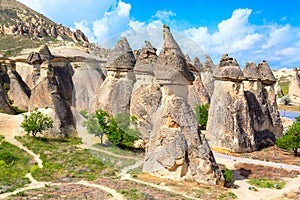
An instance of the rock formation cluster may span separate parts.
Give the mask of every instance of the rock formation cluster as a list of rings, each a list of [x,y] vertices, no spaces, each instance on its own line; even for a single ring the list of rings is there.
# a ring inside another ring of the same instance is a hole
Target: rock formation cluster
[[[91,112],[102,109],[113,115],[122,112],[135,116],[137,120],[137,126],[145,143],[145,163],[142,170],[158,176],[179,180],[189,180],[201,183],[220,184],[224,182],[223,176],[215,160],[209,144],[239,152],[245,152],[254,151],[274,144],[276,136],[281,136],[282,128],[277,110],[274,85],[275,79],[267,63],[264,61],[257,66],[253,63],[248,63],[243,72],[236,61],[227,55],[223,56],[219,64],[215,65],[208,54],[203,65],[197,57],[192,60],[188,55],[184,55],[168,26],[163,26],[163,33],[164,42],[161,52],[157,56],[157,49],[153,47],[149,41],[145,41],[145,45],[139,50],[133,52],[126,38],[119,40],[113,50],[109,51],[107,60],[93,58],[88,54],[77,56],[60,56],[51,52],[47,46],[43,46],[38,52],[32,52],[25,58],[18,58],[11,60],[2,56],[0,58],[0,93],[1,111],[13,114],[12,104],[29,111],[37,107],[49,109],[48,114],[55,120],[55,127],[50,132],[52,137],[65,137],[76,135],[76,120],[71,112],[72,108],[78,111],[87,110]],[[210,104],[209,117],[206,134],[202,134],[193,111],[194,107],[200,104]],[[52,34],[58,34],[58,30],[52,29]]]
[[[237,61],[225,54],[222,58],[218,66],[213,73],[214,80],[214,89],[211,101],[206,135],[212,145],[231,150],[235,152],[249,152],[261,149],[268,146],[274,145],[276,141],[274,136],[281,136],[283,130],[279,114],[277,109],[276,98],[274,89],[274,85],[276,81],[266,61],[264,61],[257,66],[253,63],[247,63],[243,72],[240,68]]]

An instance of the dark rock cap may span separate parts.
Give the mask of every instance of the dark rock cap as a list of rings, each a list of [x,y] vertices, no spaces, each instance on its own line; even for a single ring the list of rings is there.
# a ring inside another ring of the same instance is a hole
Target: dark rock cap
[[[39,52],[40,56],[43,61],[48,60],[52,60],[54,57],[50,51],[47,45],[43,45],[40,49]]]
[[[31,52],[28,56],[26,60],[27,63],[33,65],[38,64],[40,65],[43,61],[41,58],[40,54],[36,52]]]
[[[131,70],[134,68],[136,61],[132,50],[126,38],[124,37],[122,37],[122,39],[118,41],[115,47],[110,53],[108,56],[108,61],[106,67],[107,70],[116,71],[126,71]]]
[[[246,80],[260,80],[260,77],[258,73],[258,69],[255,63],[253,62],[247,62],[245,68],[243,70],[244,75]]]
[[[236,60],[231,57],[228,56],[228,54],[224,54],[221,59],[220,62],[219,66],[216,68],[213,74],[213,77],[218,80],[228,81],[237,82],[241,82],[245,79],[243,73]]]
[[[152,46],[150,42],[146,40],[145,42],[145,46],[139,51],[139,53],[134,70],[134,71],[138,72],[136,71],[152,74],[153,76],[153,63],[154,65],[157,61],[157,57],[158,57],[156,53],[157,49]]]
[[[172,68],[183,76],[184,76],[187,81],[193,81],[194,79],[193,75],[188,71],[188,67],[187,64],[186,59],[179,46],[173,37],[168,26],[164,25],[163,28],[163,32],[164,44],[161,51],[157,61],[157,64],[162,68],[166,68],[170,67]],[[165,71],[170,71],[168,70],[162,70]]]
[[[203,66],[199,58],[197,57],[196,56],[193,60],[193,64],[195,68],[196,68],[198,72],[202,72],[203,70]]]
[[[211,58],[208,54],[204,55],[206,56],[206,58],[203,69],[205,71],[210,72],[212,73],[215,69],[215,65],[212,60]]]
[[[262,62],[258,64],[258,73],[262,82],[263,83],[268,85],[272,85],[276,83],[276,80],[267,62],[268,61],[263,60]]]

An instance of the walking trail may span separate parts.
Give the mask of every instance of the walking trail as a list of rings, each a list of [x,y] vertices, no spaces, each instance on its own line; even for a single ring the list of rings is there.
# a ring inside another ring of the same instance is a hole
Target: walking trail
[[[248,200],[257,199],[272,199],[290,191],[298,189],[300,185],[300,178],[299,176],[295,178],[286,178],[284,179],[287,183],[285,187],[281,190],[271,189],[260,189],[256,192],[248,190],[249,185],[245,179],[237,180],[235,182],[238,188],[231,191],[238,196],[238,199]],[[138,160],[135,164],[122,169],[120,175],[122,180],[127,180],[151,186],[152,187],[182,195],[187,198],[196,199],[181,192],[176,191],[168,186],[163,186],[150,183],[135,179],[130,176],[129,171],[138,167],[143,164],[143,161],[138,158],[134,157],[118,155],[108,151],[103,150],[93,147],[94,144],[100,142],[94,137],[84,133],[85,129],[78,125],[77,130],[84,143],[83,148],[99,151],[101,151],[110,155],[122,158]],[[32,156],[40,168],[43,168],[43,163],[39,156],[24,146],[18,141],[14,137],[22,134],[20,128],[20,124],[23,119],[22,115],[14,116],[6,115],[0,113],[0,135],[5,136],[5,140],[22,149]],[[298,166],[289,165],[278,163],[274,163],[261,161],[235,157],[217,153],[214,153],[217,162],[223,164],[228,168],[234,170],[234,163],[241,162],[283,168],[289,170],[295,170],[300,171],[300,167]],[[48,186],[58,186],[66,183],[40,182],[34,179],[29,172],[26,176],[32,182],[25,187],[16,190],[15,192],[0,194],[0,199],[28,190],[42,188]],[[113,189],[108,187],[96,184],[92,184],[86,181],[81,181],[68,184],[74,184],[83,185],[100,189],[109,193],[113,196],[111,199],[120,200],[124,199],[123,196]]]

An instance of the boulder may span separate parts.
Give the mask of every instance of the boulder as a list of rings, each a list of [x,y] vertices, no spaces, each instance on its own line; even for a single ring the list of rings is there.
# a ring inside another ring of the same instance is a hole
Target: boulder
[[[205,138],[201,133],[199,129],[198,124],[191,108],[184,99],[179,97],[175,94],[166,86],[161,86],[157,83],[150,83],[143,85],[133,92],[131,100],[132,104],[131,109],[131,115],[137,116],[138,126],[139,130],[142,132],[143,138],[146,142],[146,149],[145,162],[143,167],[143,171],[154,175],[177,180],[188,180],[201,183],[216,184],[223,184],[224,180],[221,172],[215,160],[211,150]]]

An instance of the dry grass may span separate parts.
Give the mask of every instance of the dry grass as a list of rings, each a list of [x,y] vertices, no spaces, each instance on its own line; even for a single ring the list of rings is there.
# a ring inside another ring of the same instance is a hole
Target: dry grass
[[[300,174],[300,172],[296,171],[288,171],[288,170],[271,167],[266,166],[258,165],[243,163],[238,163],[234,166],[239,172],[240,170],[240,175],[246,178],[256,179],[257,178],[277,178],[290,177],[294,177]]]
[[[300,188],[299,186],[297,190],[294,190],[290,192],[284,194],[278,197],[273,198],[273,200],[295,200],[300,199]]]
[[[292,151],[288,151],[280,148],[275,145],[276,146],[269,147],[262,150],[249,153],[235,153],[230,151],[219,149],[215,149],[214,147],[214,151],[221,153],[222,153],[238,157],[242,157],[247,158],[259,160],[272,162],[279,163],[283,163],[292,165],[296,165],[300,166],[300,158],[299,156],[295,157]]]

